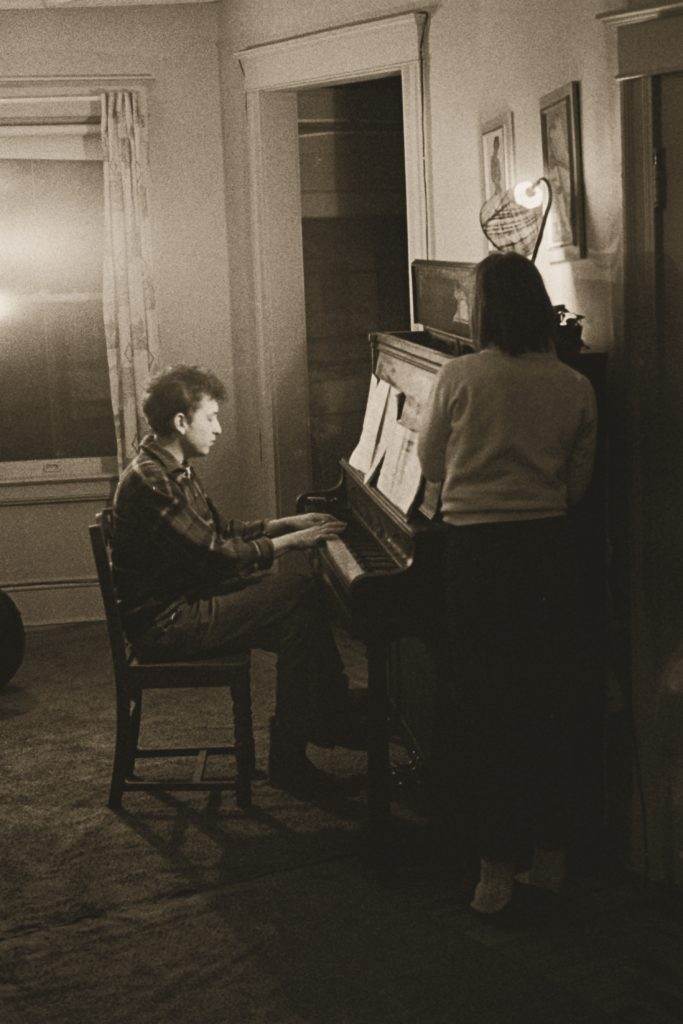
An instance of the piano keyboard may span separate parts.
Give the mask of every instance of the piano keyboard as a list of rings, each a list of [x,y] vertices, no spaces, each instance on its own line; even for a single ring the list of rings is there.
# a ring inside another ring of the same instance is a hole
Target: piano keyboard
[[[327,556],[347,582],[351,582],[359,576],[374,572],[386,572],[397,568],[397,562],[388,554],[375,537],[352,521],[342,535],[326,541],[325,546]]]

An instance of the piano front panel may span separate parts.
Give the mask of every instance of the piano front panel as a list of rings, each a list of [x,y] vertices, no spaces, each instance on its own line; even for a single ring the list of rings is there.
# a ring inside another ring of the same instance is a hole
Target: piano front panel
[[[421,412],[429,396],[435,375],[443,364],[452,357],[446,353],[427,347],[427,336],[423,335],[424,343],[420,344],[413,340],[421,336],[414,333],[409,336],[382,334],[370,335],[376,355],[374,372],[376,376],[387,381],[405,396],[400,420],[410,429],[418,430]]]

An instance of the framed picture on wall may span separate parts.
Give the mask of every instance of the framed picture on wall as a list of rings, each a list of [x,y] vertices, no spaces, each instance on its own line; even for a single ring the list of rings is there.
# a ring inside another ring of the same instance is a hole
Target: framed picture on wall
[[[552,262],[585,257],[586,249],[584,203],[584,189],[581,146],[579,92],[579,82],[571,83],[542,97],[540,101],[541,130],[544,174],[550,183],[552,194],[552,201],[546,233],[549,257]]]
[[[483,200],[488,200],[497,193],[501,193],[513,186],[515,177],[514,162],[513,119],[511,111],[507,111],[482,124],[481,133],[483,164]]]

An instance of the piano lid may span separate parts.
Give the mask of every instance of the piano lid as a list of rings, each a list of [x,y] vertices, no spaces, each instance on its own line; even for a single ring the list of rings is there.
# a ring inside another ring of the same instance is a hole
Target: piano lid
[[[428,333],[447,343],[451,342],[451,351],[460,352],[462,340],[466,345],[471,337],[471,313],[476,263],[454,262],[430,260],[414,260],[412,265],[414,320],[423,326]]]

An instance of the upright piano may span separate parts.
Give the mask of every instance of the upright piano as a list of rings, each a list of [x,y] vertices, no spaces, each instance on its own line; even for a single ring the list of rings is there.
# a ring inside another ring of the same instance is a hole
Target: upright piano
[[[340,459],[341,479],[335,488],[301,495],[297,511],[327,511],[348,524],[344,534],[327,543],[318,553],[319,566],[341,623],[365,645],[368,673],[368,817],[371,858],[384,864],[392,788],[388,741],[397,721],[415,759],[437,756],[430,746],[437,718],[442,610],[441,565],[445,530],[431,501],[427,502],[423,484],[407,514],[403,512],[346,459]],[[422,331],[370,333],[373,376],[392,385],[403,396],[401,422],[415,431],[437,371],[449,360],[471,351],[468,304],[475,264],[417,261],[413,268],[416,315],[425,326]],[[585,555],[585,583],[592,634],[604,615],[600,578],[605,546],[604,473],[599,469],[587,497],[575,512],[580,543]],[[602,392],[603,358],[576,353],[565,360],[590,377],[598,393]],[[395,657],[398,646],[415,637],[422,652],[412,679],[404,659]]]
[[[438,637],[441,609],[440,564],[443,547],[443,525],[420,510],[424,495],[420,492],[408,513],[404,513],[346,459],[340,460],[341,480],[335,488],[300,496],[298,511],[325,510],[348,523],[344,535],[325,545],[318,554],[319,565],[341,623],[365,645],[368,673],[368,815],[371,855],[382,862],[387,825],[390,815],[391,777],[389,757],[390,722],[399,717],[408,743],[418,755],[420,751],[409,723],[397,707],[395,657],[396,645],[410,637],[418,638],[425,649],[432,649]],[[421,331],[369,334],[374,378],[390,383],[402,396],[401,422],[414,430],[438,370],[450,359],[470,350],[467,312],[457,309],[456,294],[470,289],[475,265],[416,262],[413,268],[415,313],[427,326]]]

